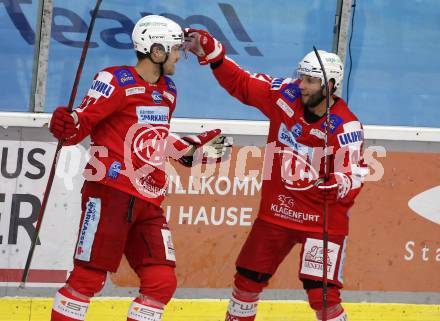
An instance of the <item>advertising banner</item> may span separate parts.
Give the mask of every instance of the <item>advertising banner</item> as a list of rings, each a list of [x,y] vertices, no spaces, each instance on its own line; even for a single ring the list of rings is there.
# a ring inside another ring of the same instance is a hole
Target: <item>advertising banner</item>
[[[440,156],[433,153],[385,152],[382,148],[369,148],[370,177],[350,213],[350,228],[344,272],[345,289],[365,291],[411,291],[436,292],[440,290],[440,279],[435,277],[440,266],[440,202]],[[236,145],[233,150],[231,159],[212,167],[185,168],[173,160],[170,164],[170,182],[163,208],[172,230],[177,260],[177,276],[180,288],[230,288],[235,269],[234,262],[258,212],[261,189],[261,174],[264,151],[262,147]],[[29,247],[55,147],[54,143],[31,141],[3,141],[1,146],[0,207],[0,286],[16,286],[20,279]],[[35,253],[29,280],[30,284],[58,287],[70,271],[80,213],[80,191],[83,181],[81,173],[87,159],[87,152],[82,145],[62,149],[58,168]],[[280,267],[270,284],[272,289],[299,289],[303,287],[297,279],[299,264],[299,247],[295,247]],[[119,268],[109,279],[118,286],[137,286],[138,281],[124,259]]]
[[[134,24],[142,17],[149,14],[159,14],[174,20],[184,28],[188,27],[205,29],[225,45],[229,57],[239,62],[247,71],[268,73],[276,77],[290,77],[294,74],[298,61],[315,46],[327,50],[331,50],[333,38],[333,28],[337,0],[318,1],[282,0],[274,4],[270,1],[259,1],[257,6],[254,1],[246,0],[222,2],[210,0],[204,1],[202,6],[198,0],[171,0],[131,1],[128,6],[126,2],[108,0],[101,5],[96,21],[81,79],[78,89],[75,106],[79,105],[92,82],[94,74],[106,67],[118,65],[136,65],[136,58],[131,39]],[[35,39],[38,1],[0,1],[0,39],[14,50],[9,54],[1,52],[0,72],[9,76],[0,78],[0,86],[5,89],[1,95],[0,110],[27,111],[31,80]],[[94,3],[87,1],[66,0],[60,1],[54,0],[53,5],[53,19],[49,52],[47,88],[45,110],[50,113],[57,106],[67,104]],[[263,115],[232,100],[217,84],[209,69],[198,65],[197,60],[193,57],[186,59],[182,55],[173,77],[178,89],[178,107],[174,116],[182,117],[233,119],[264,119]],[[222,108],[226,103],[235,107],[225,112]]]

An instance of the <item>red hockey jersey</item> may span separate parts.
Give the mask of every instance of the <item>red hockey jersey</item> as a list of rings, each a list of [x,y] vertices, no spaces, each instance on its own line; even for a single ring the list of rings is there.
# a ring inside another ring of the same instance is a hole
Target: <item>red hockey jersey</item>
[[[158,205],[162,202],[166,191],[167,179],[165,172],[165,161],[170,152],[170,137],[169,132],[171,116],[175,108],[177,91],[174,83],[168,76],[161,77],[157,83],[151,84],[143,80],[132,66],[118,66],[104,69],[95,76],[91,86],[79,107],[75,111],[79,120],[79,134],[65,142],[71,145],[79,142],[89,135],[91,136],[91,158],[85,170],[84,175],[86,179],[108,185]],[[180,157],[177,149],[173,149],[176,158]]]
[[[322,232],[323,214],[323,200],[313,183],[319,178],[324,176],[325,116],[313,123],[308,123],[305,119],[299,86],[300,80],[275,78],[262,74],[252,75],[243,70],[227,57],[221,65],[213,70],[215,77],[228,92],[245,104],[256,107],[270,119],[270,127],[267,141],[260,208],[258,216],[262,219],[288,228],[314,232]],[[328,211],[329,233],[343,235],[348,234],[348,212],[361,188],[366,171],[361,156],[363,144],[363,129],[361,124],[342,99],[334,96],[336,102],[331,108],[330,125],[328,131],[328,160],[330,172],[343,172],[351,178],[352,184],[351,189],[347,196],[341,200],[329,202]]]

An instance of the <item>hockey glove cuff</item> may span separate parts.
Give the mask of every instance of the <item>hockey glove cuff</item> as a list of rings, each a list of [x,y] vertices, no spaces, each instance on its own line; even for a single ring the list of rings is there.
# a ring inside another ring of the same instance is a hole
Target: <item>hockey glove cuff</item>
[[[343,173],[335,172],[336,173],[331,173],[328,180],[321,179],[317,181],[317,186],[318,190],[325,199],[332,200],[340,200],[347,196],[352,187],[352,183],[351,178],[347,175]]]
[[[185,36],[184,51],[190,51],[196,55],[198,59],[200,65],[204,65],[217,62],[223,59],[225,55],[225,49],[223,45],[209,33],[203,30],[197,29],[185,28]]]
[[[190,135],[181,138],[193,146],[184,156],[179,159],[179,162],[188,167],[196,165],[200,163],[204,164],[209,163],[220,162],[225,157],[229,156],[232,143],[232,139],[221,134],[221,129],[214,129],[198,135]]]
[[[78,129],[76,125],[75,116],[68,112],[67,107],[59,107],[54,110],[50,123],[49,129],[55,138],[63,140],[68,139],[78,134]]]

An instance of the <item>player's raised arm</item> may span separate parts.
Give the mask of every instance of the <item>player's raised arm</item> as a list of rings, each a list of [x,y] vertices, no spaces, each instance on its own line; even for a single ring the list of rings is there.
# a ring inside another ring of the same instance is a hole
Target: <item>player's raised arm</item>
[[[212,70],[215,77],[221,86],[227,90],[230,94],[245,104],[256,107],[262,111],[268,117],[272,108],[270,108],[272,91],[273,78],[264,74],[252,74],[244,70],[230,58],[225,56],[226,52],[225,47],[209,33],[203,30],[197,29],[186,29],[185,45],[185,49],[196,55],[200,65],[205,65],[210,64]]]

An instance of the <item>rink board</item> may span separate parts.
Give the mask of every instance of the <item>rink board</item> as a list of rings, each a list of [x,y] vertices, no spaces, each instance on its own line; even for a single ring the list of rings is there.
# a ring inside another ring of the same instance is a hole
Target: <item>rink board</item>
[[[440,305],[373,303],[345,303],[344,307],[348,313],[351,321],[435,321],[440,320]],[[199,321],[223,321],[228,301],[224,300],[189,300],[175,299],[170,302],[165,311],[164,321],[184,320]],[[44,298],[2,298],[0,302],[0,321],[47,321],[50,317],[52,299]],[[315,321],[314,314],[306,302],[300,301],[263,301],[259,304],[257,321]],[[124,321],[131,300],[126,298],[116,299],[101,298],[93,300],[86,321]]]

